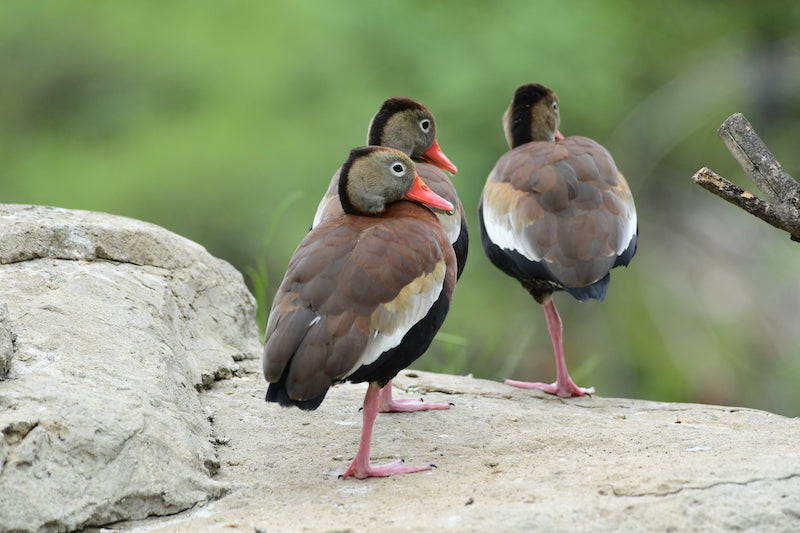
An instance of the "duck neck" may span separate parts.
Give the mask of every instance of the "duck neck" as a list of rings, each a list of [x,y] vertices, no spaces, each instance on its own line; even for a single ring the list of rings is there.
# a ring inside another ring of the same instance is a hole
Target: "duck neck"
[[[536,141],[551,141],[555,140],[555,134],[551,127],[534,114],[529,105],[524,104],[509,109],[504,118],[504,123],[507,142],[512,149],[524,144]]]
[[[531,129],[532,121],[531,109],[529,105],[512,105],[505,113],[503,118],[507,142],[512,149],[524,144],[534,141]]]
[[[347,214],[360,214],[359,210],[354,205],[351,200],[349,190],[349,177],[353,162],[356,160],[353,156],[345,162],[340,171],[339,188],[338,192],[343,211]]]

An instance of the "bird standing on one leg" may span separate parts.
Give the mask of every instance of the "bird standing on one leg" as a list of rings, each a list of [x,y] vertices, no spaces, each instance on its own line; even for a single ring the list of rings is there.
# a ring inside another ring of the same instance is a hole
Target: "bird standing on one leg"
[[[610,270],[619,265],[627,266],[637,249],[638,226],[633,198],[627,183],[607,150],[590,138],[575,136],[565,138],[559,131],[560,119],[558,97],[553,91],[539,84],[527,84],[518,88],[503,118],[505,136],[511,150],[501,157],[488,177],[478,208],[481,237],[485,252],[494,265],[507,274],[517,279],[544,308],[555,355],[557,378],[553,384],[506,381],[509,385],[540,390],[563,397],[578,396],[594,393],[594,388],[579,388],[569,376],[563,351],[562,323],[552,298],[552,292],[563,290],[582,302],[590,298],[603,301],[610,282]]]
[[[455,209],[447,212],[439,211],[435,213],[446,232],[456,254],[458,279],[463,271],[467,258],[469,241],[466,214],[452,182],[444,171],[456,174],[457,169],[442,151],[436,139],[437,125],[432,113],[425,105],[405,97],[392,97],[385,100],[370,122],[367,135],[368,145],[389,147],[402,151],[415,162],[418,175],[433,191],[454,205]],[[399,412],[422,411],[432,409],[450,409],[448,404],[427,403],[420,400],[404,398],[396,399],[392,398],[392,385],[390,381],[381,391],[379,412]],[[319,204],[312,227],[316,227],[321,221],[343,214],[338,192],[340,169],[335,173],[325,194]]]
[[[414,162],[400,151],[381,147],[355,148],[341,170],[339,193],[343,214],[324,220],[307,234],[293,255],[272,305],[267,326],[263,363],[264,375],[269,384],[266,401],[308,410],[318,408],[332,383],[343,381],[370,383],[364,401],[362,437],[357,455],[342,477],[370,477],[429,470],[431,465],[403,466],[400,461],[375,467],[369,461],[372,428],[379,406],[380,388],[425,352],[448,312],[456,279],[456,260],[451,243],[433,212],[421,203],[436,209],[453,210],[453,205],[431,191],[416,175]]]

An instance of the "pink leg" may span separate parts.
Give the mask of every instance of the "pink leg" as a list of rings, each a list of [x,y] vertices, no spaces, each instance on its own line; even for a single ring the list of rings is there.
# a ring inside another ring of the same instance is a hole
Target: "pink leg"
[[[341,477],[346,478],[352,476],[361,479],[372,477],[384,477],[392,475],[430,470],[433,465],[409,466],[404,466],[402,459],[384,465],[374,466],[370,464],[369,457],[373,425],[378,412],[380,389],[377,385],[370,383],[364,400],[362,433],[358,451],[353,461]]]
[[[420,400],[407,398],[401,399],[392,399],[392,385],[391,380],[387,385],[380,389],[380,393],[379,412],[383,413],[398,412],[406,412],[432,410],[442,410],[451,408],[449,404],[445,404],[425,403]]]
[[[538,382],[525,382],[510,380],[506,380],[505,384],[521,388],[542,390],[547,393],[562,397],[581,396],[595,393],[594,387],[586,388],[579,387],[573,382],[568,373],[563,349],[562,336],[562,322],[552,299],[543,304],[554,349],[557,372],[556,382],[549,384]]]

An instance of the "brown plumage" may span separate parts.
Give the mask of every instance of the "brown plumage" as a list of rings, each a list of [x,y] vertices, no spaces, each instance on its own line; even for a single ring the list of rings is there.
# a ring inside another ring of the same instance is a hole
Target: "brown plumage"
[[[587,137],[563,137],[558,131],[560,120],[557,97],[553,91],[538,84],[529,84],[518,88],[503,120],[505,133],[511,150],[500,158],[489,176],[481,197],[479,212],[482,240],[486,254],[498,268],[519,280],[538,302],[544,304],[556,355],[557,381],[553,384],[513,382],[508,383],[564,396],[581,395],[594,390],[578,388],[569,377],[563,357],[560,319],[551,298],[552,292],[564,290],[579,300],[604,299],[610,280],[609,272],[614,266],[627,265],[636,250],[638,229],[633,199],[628,185],[607,150]]]
[[[457,261],[457,279],[461,276],[467,259],[469,239],[466,213],[452,182],[444,170],[455,174],[457,169],[440,148],[436,139],[437,126],[432,113],[426,106],[407,97],[392,97],[385,100],[370,122],[367,134],[368,144],[393,148],[404,152],[415,161],[418,175],[432,190],[455,206],[453,211],[437,211],[436,215],[446,232],[455,252]],[[382,391],[380,412],[417,411],[431,409],[448,409],[450,405],[421,402],[415,399],[393,399],[391,382]],[[319,204],[312,227],[319,225],[322,221],[341,215],[342,208],[338,193],[340,168],[334,175],[325,194]]]
[[[455,249],[458,261],[458,276],[462,274],[468,251],[468,235],[467,220],[464,209],[453,184],[445,171],[455,174],[458,170],[443,153],[436,140],[436,122],[430,110],[422,104],[406,97],[394,97],[386,99],[370,122],[367,136],[369,145],[389,147],[402,151],[415,161],[418,175],[434,192],[451,202],[457,208],[452,212],[437,212],[436,214],[446,231]],[[340,168],[334,175],[325,194],[319,204],[312,227],[330,217],[338,216],[342,212],[338,194]]]
[[[337,381],[370,382],[364,406],[364,425],[359,453],[343,476],[370,477],[425,470],[431,466],[408,467],[393,463],[379,467],[368,464],[371,430],[379,406],[379,389],[424,352],[446,317],[456,280],[456,261],[452,246],[433,212],[415,201],[443,210],[454,207],[427,189],[415,174],[415,165],[405,154],[388,148],[368,147],[354,150],[342,169],[339,193],[345,213],[325,220],[309,232],[294,253],[272,306],[265,339],[264,374],[270,384],[266,400],[313,410],[322,402],[329,387]]]

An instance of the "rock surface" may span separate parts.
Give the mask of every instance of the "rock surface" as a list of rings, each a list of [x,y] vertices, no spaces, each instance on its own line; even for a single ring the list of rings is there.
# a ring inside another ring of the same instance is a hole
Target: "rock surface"
[[[254,301],[237,270],[206,252],[201,246],[149,223],[104,214],[32,206],[0,205],[0,487],[0,531],[66,531],[115,521],[176,512],[224,494],[225,485],[211,478],[219,465],[211,439],[211,424],[201,404],[198,390],[234,373],[241,359],[260,356]]]
[[[10,367],[11,359],[13,352],[13,345],[16,339],[11,328],[7,305],[0,303],[0,380],[4,379],[7,374]]]
[[[98,532],[467,531],[678,531],[697,530],[800,531],[800,420],[749,409],[594,397],[565,400],[468,377],[402,371],[394,383],[408,395],[456,405],[448,411],[379,415],[373,439],[372,460],[383,463],[402,456],[409,464],[435,462],[437,470],[372,480],[337,479],[355,454],[360,434],[364,384],[335,386],[319,410],[309,413],[265,403],[254,303],[238,272],[194,243],[150,224],[108,215],[29,206],[0,206],[0,532],[71,530],[95,525]]]
[[[366,386],[347,384],[333,388],[318,411],[307,413],[263,403],[265,388],[258,361],[243,361],[240,376],[218,382],[201,395],[203,404],[214,413],[214,427],[221,467],[215,479],[232,487],[221,499],[172,517],[117,524],[105,530],[132,533],[156,532],[425,531],[795,531],[800,530],[800,420],[749,409],[596,397],[565,400],[473,378],[405,371],[394,381],[409,396],[424,395],[426,400],[456,404],[450,411],[378,415],[373,440],[372,461],[387,462],[401,456],[408,464],[435,463],[438,468],[428,472],[368,480],[338,479],[357,450],[361,424],[359,409]]]

